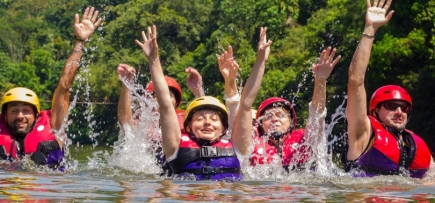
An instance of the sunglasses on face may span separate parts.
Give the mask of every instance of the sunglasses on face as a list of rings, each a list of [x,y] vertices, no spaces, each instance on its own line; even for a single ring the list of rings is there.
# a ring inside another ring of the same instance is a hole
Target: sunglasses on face
[[[384,102],[383,102],[382,106],[384,106],[386,110],[394,111],[399,107],[400,107],[401,111],[408,113],[410,112],[411,108],[410,104],[406,102],[390,101],[386,101]]]

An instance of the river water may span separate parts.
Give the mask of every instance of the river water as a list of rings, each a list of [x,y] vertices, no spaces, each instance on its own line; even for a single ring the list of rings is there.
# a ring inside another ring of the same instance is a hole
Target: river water
[[[68,159],[72,166],[66,173],[41,171],[24,165],[15,170],[10,170],[6,168],[0,169],[0,200],[9,201],[28,201],[69,202],[73,201],[104,202],[182,202],[186,201],[207,202],[356,202],[435,202],[435,186],[433,177],[420,180],[395,176],[383,176],[372,178],[353,178],[343,175],[318,176],[308,173],[300,173],[292,172],[284,177],[275,178],[267,177],[256,177],[249,180],[234,183],[228,182],[194,181],[165,179],[154,173],[135,172],[124,168],[108,164],[107,155],[112,153],[112,147],[98,147],[94,148],[86,146],[74,147],[70,146],[70,155]]]

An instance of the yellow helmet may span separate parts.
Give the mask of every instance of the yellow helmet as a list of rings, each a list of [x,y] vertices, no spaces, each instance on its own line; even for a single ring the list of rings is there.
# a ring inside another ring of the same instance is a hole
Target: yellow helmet
[[[2,112],[4,112],[6,109],[3,108],[5,103],[14,102],[23,102],[31,104],[36,107],[37,113],[40,113],[40,104],[38,96],[32,90],[25,88],[19,87],[8,90],[3,96],[1,103]]]
[[[190,102],[185,111],[184,118],[184,125],[185,129],[191,119],[193,115],[195,110],[204,109],[210,109],[215,110],[221,113],[223,117],[223,121],[222,122],[225,127],[228,127],[228,111],[225,105],[218,99],[214,97],[210,96],[204,96],[197,98]]]

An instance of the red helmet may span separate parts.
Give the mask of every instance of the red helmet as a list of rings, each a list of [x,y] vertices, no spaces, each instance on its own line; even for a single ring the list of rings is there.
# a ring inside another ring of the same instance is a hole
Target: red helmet
[[[277,104],[279,104],[288,109],[291,115],[292,120],[293,122],[293,126],[296,127],[297,123],[297,118],[296,113],[292,104],[288,101],[282,98],[277,97],[273,97],[265,100],[261,103],[257,111],[256,118],[257,119],[263,114],[266,109],[273,106]]]
[[[406,90],[399,86],[393,85],[387,85],[377,89],[373,94],[370,101],[370,115],[377,106],[379,104],[384,101],[391,100],[401,100],[405,101],[409,103],[412,111],[412,101],[410,96]]]
[[[179,85],[176,81],[176,80],[170,77],[166,76],[165,75],[165,79],[168,86],[170,90],[173,90],[176,101],[176,107],[178,108],[181,103],[182,99],[182,91]],[[146,90],[150,92],[154,92],[154,86],[152,81],[147,85]]]

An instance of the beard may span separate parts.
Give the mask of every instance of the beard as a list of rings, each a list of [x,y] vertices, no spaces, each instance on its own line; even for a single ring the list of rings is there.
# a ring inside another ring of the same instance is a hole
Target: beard
[[[10,126],[11,134],[14,135],[16,137],[24,137],[29,133],[32,128],[33,124],[31,126],[28,122],[27,120],[26,124],[27,122],[27,126],[24,128],[19,128],[16,120],[13,124],[11,128]]]

